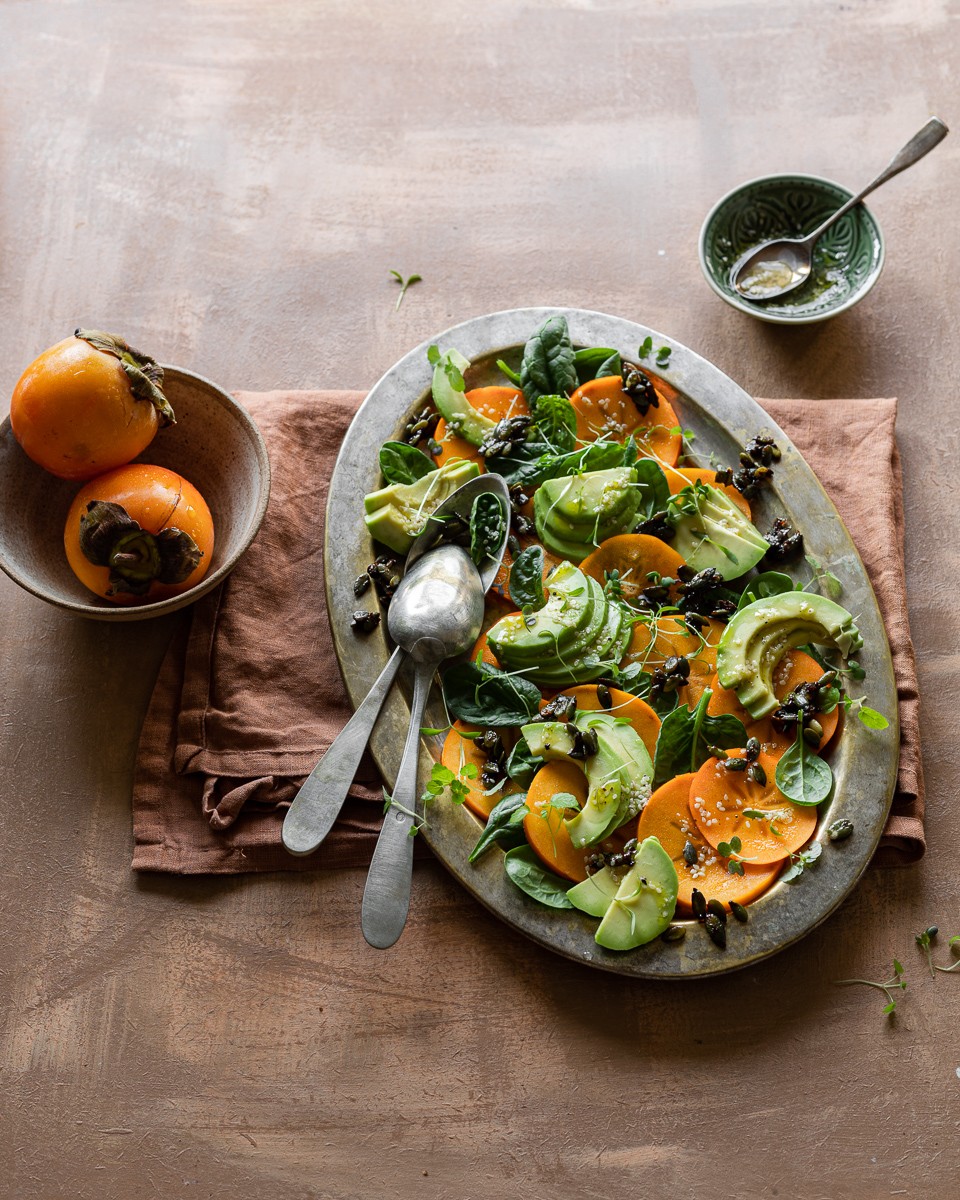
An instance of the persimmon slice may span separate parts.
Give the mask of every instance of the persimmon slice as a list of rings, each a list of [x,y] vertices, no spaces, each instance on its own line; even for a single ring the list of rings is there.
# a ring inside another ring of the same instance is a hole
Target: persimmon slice
[[[666,469],[665,473],[671,494],[674,495],[692,483],[701,482],[715,488],[723,493],[737,505],[747,518],[751,520],[751,508],[748,500],[732,484],[717,484],[716,479],[717,472],[708,469],[684,467]]]
[[[758,738],[765,750],[779,758],[795,740],[795,732],[781,733],[775,729],[769,716],[756,721],[740,704],[736,692],[722,687],[715,675],[708,684],[714,692],[708,706],[708,715],[732,714],[743,722],[749,736]],[[774,692],[781,701],[804,682],[816,682],[824,673],[821,665],[803,651],[795,649],[787,652],[774,672]],[[830,713],[817,715],[817,720],[823,730],[820,747],[825,746],[833,736],[839,723],[839,706]]]
[[[463,803],[470,811],[483,820],[487,819],[494,806],[506,795],[514,794],[522,790],[514,781],[508,779],[502,787],[488,795],[479,775],[487,763],[487,758],[474,739],[463,737],[464,733],[481,731],[479,727],[457,720],[446,735],[441,756],[441,763],[455,774],[468,789]],[[471,778],[462,774],[462,769],[469,764],[476,766],[476,775]],[[505,749],[511,749],[508,741]],[[500,736],[506,737],[505,729]]]
[[[589,790],[585,774],[575,763],[559,760],[546,763],[533,779],[527,794],[528,815],[524,818],[524,832],[529,844],[548,868],[573,882],[580,882],[587,877],[585,859],[598,852],[608,853],[621,850],[627,839],[633,836],[634,821],[622,826],[602,841],[586,849],[575,849],[564,824],[564,818],[574,816],[574,810],[557,807],[550,802],[563,793],[573,795],[581,809],[586,802]]]
[[[766,776],[766,784],[754,783],[745,771],[728,770],[723,760],[711,758],[697,772],[689,791],[689,811],[704,840],[715,848],[737,836],[741,843],[740,857],[750,863],[760,865],[776,862],[802,847],[813,834],[817,823],[817,807],[795,805],[776,788],[775,775],[778,756],[761,752],[758,762]],[[743,757],[743,750],[730,750],[729,758]]]
[[[744,864],[742,875],[728,871],[729,859],[723,857],[702,836],[691,816],[688,806],[691,785],[696,775],[688,773],[674,777],[653,793],[640,816],[637,828],[638,843],[648,836],[656,836],[674,863],[679,878],[678,911],[685,916],[692,915],[691,899],[694,888],[702,892],[706,900],[716,898],[729,908],[730,901],[747,905],[769,887],[781,869],[782,862],[759,866]]]
[[[602,585],[614,571],[618,572],[624,599],[631,603],[646,588],[651,586],[650,573],[656,573],[663,577],[677,578],[678,569],[685,564],[683,558],[666,543],[657,538],[643,534],[620,534],[606,540],[580,563],[580,570]]]
[[[650,408],[643,416],[631,397],[623,391],[621,377],[616,375],[592,380],[585,383],[572,394],[571,400],[577,419],[577,436],[583,442],[594,441],[603,436],[620,442],[633,435],[643,456],[655,458],[672,467],[677,463],[682,447],[682,440],[675,411],[669,402],[657,388],[656,380],[652,381],[659,397],[659,406]]]
[[[656,744],[661,722],[655,711],[642,699],[616,688],[609,688],[610,708],[603,704],[598,694],[597,685],[593,684],[564,689],[564,694],[573,697],[579,710],[590,711],[605,711],[615,718],[626,718],[641,739],[652,758],[655,753]]]
[[[508,417],[529,415],[529,408],[520,390],[514,387],[491,386],[469,390],[464,397],[477,412],[496,422]],[[476,462],[483,470],[485,465],[475,446],[448,430],[445,420],[441,418],[436,427],[434,437],[441,447],[441,451],[436,460],[437,466],[442,466],[446,461],[456,458]]]

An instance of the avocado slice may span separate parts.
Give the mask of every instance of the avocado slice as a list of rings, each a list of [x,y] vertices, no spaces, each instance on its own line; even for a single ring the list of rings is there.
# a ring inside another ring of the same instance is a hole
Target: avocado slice
[[[542,758],[546,761],[572,758],[576,748],[576,725],[572,722],[547,721],[545,722],[534,722],[522,727],[522,733],[532,756]]]
[[[653,766],[646,748],[636,731],[627,724],[620,725],[609,712],[578,712],[574,722],[533,722],[522,727],[521,733],[532,753],[550,761],[565,758],[577,763],[585,773],[589,787],[587,802],[573,818],[563,820],[574,845],[579,848],[599,842],[611,831],[639,812],[650,796]],[[597,738],[598,752],[585,760],[573,757],[577,729],[595,731]]]
[[[638,848],[633,866],[623,879],[595,935],[596,943],[608,949],[622,951],[633,949],[650,941],[662,934],[674,918],[678,889],[678,877],[674,864],[655,836],[645,839]]]
[[[717,647],[717,668],[719,681],[723,687],[736,690],[739,701],[756,720],[773,711],[780,704],[773,689],[773,675],[778,662],[789,649],[809,642],[834,646],[847,658],[863,645],[862,637],[850,613],[836,602],[816,594],[792,591],[754,601],[732,616]]]
[[[541,663],[554,664],[569,651],[578,652],[579,648],[593,641],[606,620],[606,599],[599,584],[570,563],[562,563],[550,573],[545,582],[549,597],[543,609],[525,615],[513,612],[499,621],[487,632],[488,644],[501,664],[518,667],[535,666]]]
[[[618,726],[609,714],[591,712],[577,715],[577,725],[592,729],[597,735],[598,753],[586,760],[585,770],[590,789],[587,800],[582,809],[572,818],[563,818],[573,845],[579,848],[594,844],[631,817],[639,814],[651,792],[653,766],[646,748],[636,731],[628,725]]]
[[[479,464],[459,459],[451,459],[440,468],[429,472],[413,483],[407,484],[395,483],[368,494],[364,499],[365,522],[372,536],[398,553],[406,554],[416,537],[425,526],[430,514],[464,483],[480,474]]]
[[[701,483],[684,489],[671,500],[668,512],[676,534],[672,546],[695,572],[714,566],[726,580],[736,579],[754,567],[770,549],[769,544],[730,498],[717,489]],[[683,510],[684,504],[696,510],[688,512]]]
[[[640,495],[636,485],[636,472],[631,468],[620,467],[546,480],[537,491],[534,500],[534,517],[539,537],[555,553],[560,553],[579,561],[604,540],[633,527],[639,510]]]
[[[435,364],[432,382],[432,393],[435,405],[447,424],[448,428],[478,448],[495,427],[496,423],[473,408],[466,399],[465,392],[455,387],[448,373],[448,367],[452,366],[462,376],[470,366],[470,361],[453,348],[445,352]]]
[[[617,893],[625,873],[624,869],[616,870],[608,866],[605,866],[568,890],[567,897],[576,908],[591,916],[602,919]]]
[[[608,602],[605,609],[606,615],[604,623],[594,639],[575,653],[564,653],[561,658],[541,661],[529,677],[543,686],[560,687],[589,682],[600,677],[608,671],[610,662],[620,663],[629,641],[629,623],[621,606],[617,604]]]

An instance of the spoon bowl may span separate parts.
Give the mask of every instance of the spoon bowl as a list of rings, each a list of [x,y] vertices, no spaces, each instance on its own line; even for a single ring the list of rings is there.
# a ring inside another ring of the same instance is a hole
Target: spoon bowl
[[[932,117],[894,157],[885,169],[857,194],[849,199],[811,232],[799,239],[778,239],[765,242],[747,251],[732,267],[730,277],[733,288],[747,299],[761,302],[779,298],[804,284],[811,274],[814,247],[821,236],[878,187],[928,154],[950,131],[939,118]]]
[[[427,552],[406,572],[393,597],[388,612],[388,629],[395,642],[412,656],[420,640],[429,639],[437,648],[431,652],[440,660],[462,653],[476,641],[482,625],[484,609],[484,591],[479,573],[469,556],[460,546],[447,544]]]

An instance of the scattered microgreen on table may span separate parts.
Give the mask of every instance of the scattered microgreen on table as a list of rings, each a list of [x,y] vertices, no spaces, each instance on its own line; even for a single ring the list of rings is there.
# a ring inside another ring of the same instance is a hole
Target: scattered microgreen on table
[[[395,307],[395,311],[399,310],[407,290],[413,285],[423,280],[421,274],[412,274],[405,279],[400,272],[391,269],[389,273],[395,280],[399,284],[401,289]]]

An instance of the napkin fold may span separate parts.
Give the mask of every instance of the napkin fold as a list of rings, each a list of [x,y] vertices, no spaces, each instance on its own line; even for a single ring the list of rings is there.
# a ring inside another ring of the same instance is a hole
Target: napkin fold
[[[141,733],[133,792],[134,870],[189,874],[311,869],[368,864],[381,822],[382,797],[377,771],[369,758],[362,764],[341,817],[319,851],[306,858],[291,857],[280,845],[281,818],[302,782],[352,714],[334,652],[324,594],[322,554],[327,488],[336,454],[363,393],[330,391],[296,392],[237,393],[259,425],[269,449],[273,478],[269,510],[256,540],[222,586],[195,604],[164,659]],[[759,402],[795,443],[830,494],[856,544],[875,588],[892,648],[900,705],[901,754],[896,796],[875,862],[897,866],[915,861],[924,853],[923,792],[916,671],[908,624],[904,575],[902,481],[894,433],[895,399],[833,401],[766,400]]]

